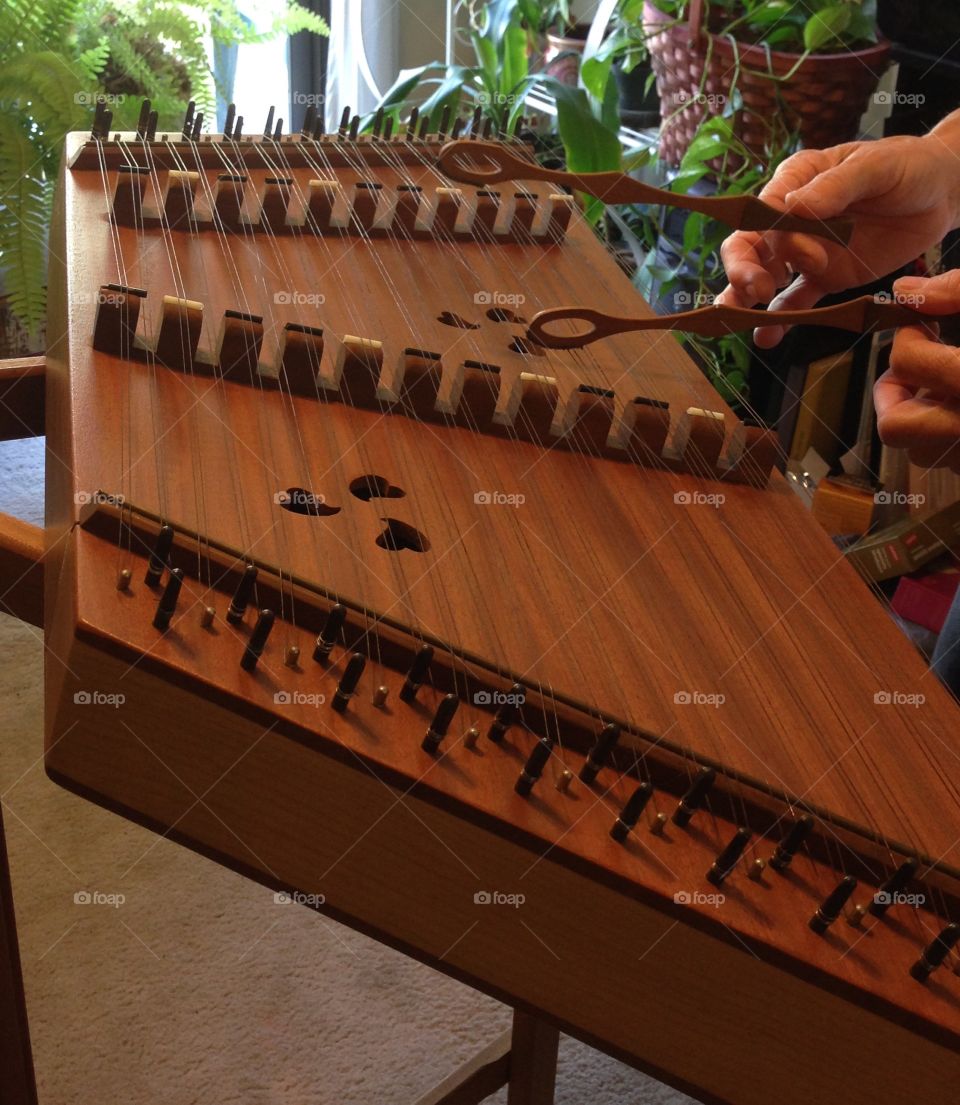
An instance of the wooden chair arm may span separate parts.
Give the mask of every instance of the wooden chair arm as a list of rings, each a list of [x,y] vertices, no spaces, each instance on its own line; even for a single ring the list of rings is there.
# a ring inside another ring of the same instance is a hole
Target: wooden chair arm
[[[45,552],[45,533],[42,528],[0,512],[0,610],[42,628],[43,624],[43,559]]]
[[[45,552],[44,529],[0,512],[0,610],[41,627],[43,623],[43,559]],[[45,384],[45,357],[34,357],[0,361],[0,441],[43,435],[45,430],[44,388]]]

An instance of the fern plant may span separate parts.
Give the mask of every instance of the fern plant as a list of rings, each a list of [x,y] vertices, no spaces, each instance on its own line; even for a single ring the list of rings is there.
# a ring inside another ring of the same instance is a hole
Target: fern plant
[[[53,192],[66,133],[89,128],[97,98],[103,95],[114,114],[114,129],[133,129],[143,96],[151,99],[159,113],[161,130],[177,127],[190,98],[211,118],[217,91],[207,58],[210,40],[227,45],[263,42],[275,36],[304,30],[328,34],[324,20],[290,0],[266,31],[258,32],[238,11],[235,0],[196,0],[187,8],[169,0],[5,0],[0,6],[0,268],[11,314],[35,340],[44,321],[47,239]]]

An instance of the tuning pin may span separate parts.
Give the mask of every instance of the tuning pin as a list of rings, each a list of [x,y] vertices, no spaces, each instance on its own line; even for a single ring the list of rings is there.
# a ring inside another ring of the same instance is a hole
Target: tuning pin
[[[525,121],[522,115],[519,115],[514,123],[513,134],[513,138],[518,141]]]
[[[441,742],[448,732],[449,726],[460,704],[459,698],[454,694],[447,694],[441,701],[439,705],[421,746],[423,750],[431,754],[435,754]]]
[[[91,138],[96,140],[102,137],[101,128],[102,117],[105,106],[104,101],[98,97],[95,106],[94,116],[91,127]]]
[[[291,645],[286,648],[284,661],[287,667],[298,668],[301,651],[299,647],[295,645]]]
[[[132,575],[131,569],[127,568],[123,568],[118,572],[117,583],[117,591],[128,591],[131,583]]]
[[[635,789],[624,806],[610,831],[611,837],[619,843],[624,843],[630,832],[635,826],[639,818],[653,794],[653,786],[648,782],[642,782]]]
[[[235,144],[240,141],[242,136],[243,116],[237,116],[232,135],[232,140]]]
[[[153,142],[156,138],[156,134],[159,118],[157,110],[152,110],[148,117],[145,137],[147,142]]]
[[[430,123],[429,114],[421,118],[417,137],[420,141],[424,141],[427,137],[429,133],[429,125]]]
[[[458,115],[454,122],[453,129],[451,133],[451,139],[455,141],[459,139],[465,123],[463,117]]]
[[[201,628],[210,628],[213,626],[215,619],[215,608],[211,606],[206,606],[201,613],[200,622]]]
[[[414,106],[409,117],[405,137],[406,142],[412,141],[416,135],[416,129],[419,116],[419,107]]]
[[[383,136],[384,141],[390,141],[392,138],[394,126],[394,117],[391,115],[386,118],[384,127]]]
[[[471,750],[475,749],[481,732],[477,726],[471,726],[465,733],[463,739],[464,747]]]
[[[264,137],[269,139],[272,133],[275,110],[275,108],[272,104],[269,109],[264,128]]]
[[[338,603],[331,608],[327,616],[326,621],[317,639],[313,655],[313,659],[318,662],[326,662],[336,642],[345,622],[347,612],[345,606]]]
[[[444,141],[448,132],[452,110],[451,106],[448,102],[443,108],[437,133],[437,137],[440,142]]]
[[[311,136],[313,141],[318,142],[323,137],[324,121],[322,115],[318,115],[315,121]]]
[[[193,143],[197,143],[200,138],[202,125],[204,117],[202,111],[195,116],[192,133],[190,139]]]
[[[398,696],[402,701],[408,703],[413,703],[416,699],[417,694],[425,678],[434,655],[434,649],[429,646],[424,646],[416,654]]]
[[[332,708],[340,713],[345,712],[349,700],[355,693],[357,684],[366,664],[366,658],[360,653],[353,653],[347,663],[331,702]]]
[[[182,136],[185,141],[189,140],[191,135],[194,118],[195,106],[195,102],[192,100],[188,102],[185,114],[182,130]]]
[[[278,118],[274,128],[274,131],[272,137],[275,142],[279,142],[282,136],[283,118]]]
[[[932,972],[942,964],[953,948],[960,940],[960,925],[953,923],[947,925],[925,949],[918,960],[910,969],[911,976],[919,982],[925,982]]]
[[[103,114],[102,119],[103,136],[104,140],[109,139],[109,134],[112,123],[113,115],[112,110],[106,109]]]
[[[227,139],[231,136],[236,113],[235,104],[230,103],[227,108],[223,130],[223,138]]]
[[[309,104],[305,111],[303,123],[301,129],[301,134],[305,137],[309,136],[316,121],[317,115],[316,107],[312,104]]]
[[[372,138],[379,140],[380,138],[383,125],[384,115],[384,110],[382,106],[379,106],[375,115],[372,126]]]
[[[470,127],[470,139],[478,139],[480,135],[480,129],[482,121],[482,105],[477,105],[473,115]]]
[[[488,116],[484,124],[482,134],[484,140],[489,140],[491,136],[493,127],[493,121],[492,117]]]
[[[342,140],[346,138],[347,133],[350,121],[350,107],[348,106],[343,109],[337,134],[339,139]]]
[[[490,740],[497,744],[501,743],[507,730],[516,720],[520,712],[520,708],[525,696],[525,690],[521,684],[515,683],[504,701],[500,706],[488,731],[488,736]]]
[[[884,882],[875,895],[867,908],[869,913],[876,917],[882,917],[895,901],[896,897],[903,892],[918,870],[919,862],[912,858],[905,861],[889,879]]]
[[[354,115],[351,120],[349,131],[349,140],[352,142],[356,142],[358,138],[360,122],[360,115]]]
[[[613,750],[619,740],[621,732],[620,727],[613,722],[603,727],[580,772],[579,778],[588,785],[592,785],[602,767],[606,765]]]
[[[164,632],[168,627],[176,608],[183,581],[183,569],[176,568],[171,570],[165,587],[158,604],[157,610],[152,623],[155,628]]]
[[[838,918],[847,902],[857,888],[857,880],[851,876],[845,876],[818,908],[809,923],[809,927],[818,935],[823,935],[827,930]]]
[[[256,566],[251,564],[246,567],[229,606],[226,616],[228,622],[235,625],[240,623],[243,619],[248,605],[251,599],[258,572]]]
[[[783,839],[777,847],[769,862],[770,867],[779,872],[785,871],[813,828],[814,820],[811,815],[805,814],[797,818]]]
[[[766,866],[766,861],[761,857],[757,857],[751,863],[748,870],[748,877],[756,881],[761,880]]]
[[[377,687],[373,695],[372,702],[373,706],[380,709],[385,708],[388,698],[389,692],[389,688],[384,685]]]
[[[722,850],[706,875],[707,880],[714,886],[721,886],[728,876],[732,873],[743,854],[752,836],[750,830],[742,827],[737,829],[736,833],[726,847]]]
[[[669,820],[667,816],[664,812],[658,812],[651,821],[650,828],[651,833],[658,836],[662,836]]]
[[[537,743],[525,764],[515,785],[515,790],[518,795],[525,797],[530,794],[535,783],[541,776],[545,767],[551,756],[556,742],[550,737],[542,737]]]
[[[561,772],[556,781],[556,789],[562,793],[567,793],[569,790],[574,777],[570,770],[565,768]]]
[[[149,99],[144,99],[142,102],[137,124],[136,129],[136,134],[138,139],[143,140],[146,138],[148,122],[151,109],[151,104]]]
[[[715,781],[716,773],[713,768],[703,767],[698,773],[689,789],[680,801],[672,817],[673,823],[679,827],[687,827],[693,815],[703,804]]]
[[[261,610],[240,661],[241,667],[246,671],[251,673],[255,670],[275,621],[275,613],[268,609]]]
[[[167,564],[168,558],[174,541],[174,529],[168,525],[163,525],[160,530],[153,550],[150,556],[144,582],[152,587],[157,585]]]

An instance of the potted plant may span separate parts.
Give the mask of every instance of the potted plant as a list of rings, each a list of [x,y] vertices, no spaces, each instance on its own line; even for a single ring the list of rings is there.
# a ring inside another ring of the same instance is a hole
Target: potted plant
[[[559,2],[542,4],[541,24],[546,34],[546,47],[544,53],[544,72],[562,83],[572,86],[577,86],[579,70],[591,24],[576,21],[571,17],[569,0],[559,0]]]
[[[263,40],[273,34],[306,29],[325,34],[326,26],[319,17],[289,0],[268,33],[256,36],[243,21],[233,0],[197,0],[188,12],[173,0],[90,0],[84,5],[56,0],[11,0],[0,8],[0,193],[3,210],[0,219],[0,281],[3,287],[0,325],[19,334],[22,342],[13,355],[42,350],[45,309],[46,238],[65,131],[89,128],[96,101],[102,97],[114,114],[114,129],[133,130],[143,95],[150,98],[160,113],[162,130],[179,127],[188,98],[196,99],[212,119],[215,84],[207,62],[206,41],[234,43]]]
[[[774,118],[796,131],[805,147],[820,148],[850,140],[856,133],[858,121],[889,62],[890,44],[878,36],[875,0],[646,0],[642,18],[662,103],[661,157],[669,164],[678,165],[705,116],[723,114],[729,104],[735,133],[753,155],[762,158]]]

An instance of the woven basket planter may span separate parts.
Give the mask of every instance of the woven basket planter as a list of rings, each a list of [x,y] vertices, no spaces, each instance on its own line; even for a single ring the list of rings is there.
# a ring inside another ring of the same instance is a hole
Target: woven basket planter
[[[706,114],[721,114],[734,82],[742,97],[743,107],[733,119],[734,133],[762,164],[771,136],[770,120],[779,115],[790,131],[798,131],[804,147],[823,148],[855,139],[859,120],[889,63],[890,43],[883,41],[864,50],[827,54],[812,54],[798,67],[799,56],[709,33],[703,26],[703,0],[690,0],[687,22],[678,22],[646,0],[644,22],[661,104],[660,158],[669,165],[678,165]]]

